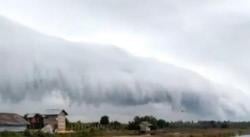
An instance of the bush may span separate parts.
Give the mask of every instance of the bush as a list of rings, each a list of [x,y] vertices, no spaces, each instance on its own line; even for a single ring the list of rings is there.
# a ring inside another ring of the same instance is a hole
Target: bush
[[[21,133],[10,132],[4,131],[5,132],[0,132],[0,137],[23,137]]]
[[[32,137],[32,135],[30,131],[29,130],[25,130],[24,132],[24,136],[27,137]]]
[[[44,133],[40,131],[36,132],[33,132],[35,133],[31,136],[34,137],[55,137],[55,135],[54,134]]]

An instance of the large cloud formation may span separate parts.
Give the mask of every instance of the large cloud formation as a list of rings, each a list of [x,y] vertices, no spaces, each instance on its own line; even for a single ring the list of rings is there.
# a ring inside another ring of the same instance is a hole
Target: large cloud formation
[[[44,35],[10,21],[4,18],[0,18],[0,97],[0,101],[4,103],[17,104],[25,100],[31,102],[38,102],[47,98],[52,93],[58,93],[68,100],[70,104],[87,105],[91,105],[96,106],[105,104],[113,106],[136,107],[151,104],[166,104],[170,106],[172,111],[181,111],[203,117],[216,118],[222,117],[224,118],[236,116],[244,114],[248,112],[246,105],[238,95],[244,93],[232,88],[225,88],[219,85],[212,83],[201,76],[188,70],[182,69],[170,64],[164,64],[152,59],[141,58],[133,56],[115,47],[83,43],[73,43],[57,38]],[[235,93],[229,95],[225,94],[229,90]]]

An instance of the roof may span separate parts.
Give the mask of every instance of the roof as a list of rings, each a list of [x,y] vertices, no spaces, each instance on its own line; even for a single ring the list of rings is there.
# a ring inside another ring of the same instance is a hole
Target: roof
[[[139,126],[142,127],[149,127],[153,125],[149,122],[147,121],[142,121]]]
[[[30,118],[34,117],[36,114],[34,113],[29,113],[25,115],[25,117]]]
[[[48,109],[45,111],[46,112],[42,114],[47,115],[57,115],[63,112],[65,115],[69,115],[68,114],[65,110],[61,109]]]
[[[26,115],[25,113],[25,118],[32,118],[38,115],[41,115],[38,113],[27,113]]]
[[[28,122],[21,116],[17,114],[13,113],[0,113],[0,125],[16,126],[27,125],[28,125]]]

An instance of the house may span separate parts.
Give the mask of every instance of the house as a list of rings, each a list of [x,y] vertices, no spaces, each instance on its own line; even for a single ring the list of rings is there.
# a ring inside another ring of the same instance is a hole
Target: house
[[[66,117],[68,114],[65,110],[55,109],[48,109],[50,110],[46,110],[46,111],[43,115],[44,126],[49,125],[51,125],[55,132],[64,132],[66,129]]]
[[[44,127],[43,116],[41,114],[37,113],[29,113],[31,114],[27,114],[24,116],[25,120],[29,122],[28,128],[31,129],[40,129]]]
[[[147,121],[142,121],[139,125],[140,134],[141,133],[147,133],[151,131],[151,128],[152,124]]]
[[[28,123],[23,117],[17,114],[13,113],[0,113],[0,132],[4,131],[19,132],[25,131],[27,127]]]

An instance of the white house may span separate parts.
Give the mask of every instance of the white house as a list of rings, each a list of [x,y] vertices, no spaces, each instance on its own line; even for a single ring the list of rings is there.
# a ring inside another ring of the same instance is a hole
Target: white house
[[[44,120],[43,119],[45,127],[47,125],[51,125],[55,132],[64,132],[66,129],[66,117],[68,114],[65,110],[55,109],[49,109],[43,114]]]

